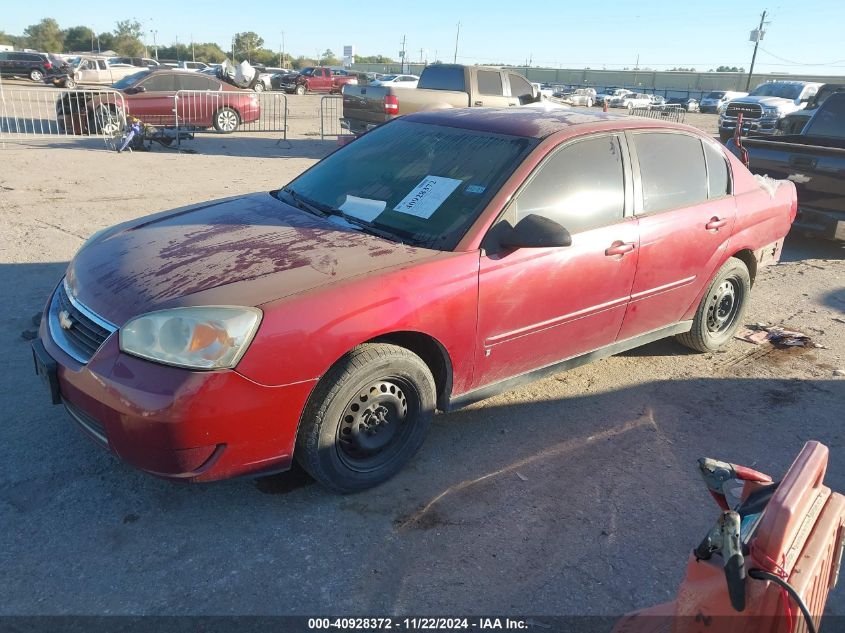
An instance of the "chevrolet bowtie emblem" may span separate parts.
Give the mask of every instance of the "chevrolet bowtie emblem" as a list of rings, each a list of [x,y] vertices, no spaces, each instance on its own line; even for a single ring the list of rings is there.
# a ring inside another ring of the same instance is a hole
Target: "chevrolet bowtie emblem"
[[[58,314],[59,323],[62,329],[67,330],[71,329],[73,325],[73,321],[69,314],[66,310],[61,310]]]

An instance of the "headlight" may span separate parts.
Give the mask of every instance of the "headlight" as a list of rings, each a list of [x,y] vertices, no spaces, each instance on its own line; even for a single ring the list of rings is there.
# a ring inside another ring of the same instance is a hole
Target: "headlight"
[[[132,319],[119,330],[120,349],[129,354],[165,364],[194,369],[218,369],[234,367],[246,351],[261,321],[262,313],[258,308],[225,306],[204,306],[179,308],[152,312]]]
[[[780,116],[780,112],[776,107],[772,107],[764,106],[763,109],[763,115],[768,118],[776,118]]]

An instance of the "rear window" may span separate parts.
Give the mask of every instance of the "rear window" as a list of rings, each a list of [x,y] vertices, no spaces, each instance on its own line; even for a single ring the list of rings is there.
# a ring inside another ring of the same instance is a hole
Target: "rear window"
[[[808,124],[804,133],[808,135],[829,137],[836,138],[845,138],[845,93],[837,93],[829,97],[821,108],[813,117]]]
[[[537,143],[537,139],[487,133],[457,128],[425,124],[398,119],[372,131],[331,155],[288,185],[300,198],[330,209],[340,209],[363,220],[376,229],[387,232],[402,241],[433,249],[451,251],[505,181]],[[279,197],[286,199],[283,191]]]
[[[457,91],[465,91],[464,71],[463,67],[435,66],[426,67],[420,78],[418,85],[418,89],[433,89]]]

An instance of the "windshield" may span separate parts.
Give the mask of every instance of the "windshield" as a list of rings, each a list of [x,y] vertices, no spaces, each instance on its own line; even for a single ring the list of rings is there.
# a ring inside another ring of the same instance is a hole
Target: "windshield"
[[[315,69],[312,67],[306,67],[299,73],[302,75],[312,75]]]
[[[288,185],[279,195],[291,192],[300,201],[329,212],[339,209],[348,216],[398,241],[440,250],[452,250],[508,177],[537,143],[536,139],[496,134],[399,120],[395,120],[372,131],[331,155]]]
[[[754,89],[748,96],[767,96],[783,98],[794,100],[799,97],[804,87],[803,85],[771,82],[763,84]]]
[[[150,74],[150,70],[145,70],[129,75],[119,80],[111,86],[118,89],[124,89],[129,87],[133,85],[142,78]]]
[[[717,92],[711,92],[707,94],[705,98],[710,99],[720,99],[725,96],[725,92],[715,91]]]

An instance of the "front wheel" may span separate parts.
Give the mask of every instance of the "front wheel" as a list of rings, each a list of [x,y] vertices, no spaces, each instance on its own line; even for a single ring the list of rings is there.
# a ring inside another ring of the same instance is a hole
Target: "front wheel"
[[[304,84],[300,84],[296,86],[295,90],[295,94],[300,96],[305,95],[305,94],[307,90],[305,85]]]
[[[228,134],[234,132],[240,124],[240,117],[236,111],[227,107],[223,107],[214,114],[213,121],[213,126],[219,133]]]
[[[689,332],[677,335],[677,340],[687,347],[700,352],[715,352],[729,342],[739,326],[750,295],[751,283],[747,266],[739,259],[731,258],[722,267],[710,283],[694,316],[692,327]]]
[[[255,92],[262,92],[266,89],[262,82],[258,82],[253,88]]]
[[[425,363],[416,355],[404,348],[388,344],[364,344],[350,351],[328,371],[315,390],[304,410],[296,441],[295,456],[304,469],[319,482],[328,488],[341,493],[357,492],[381,484],[396,474],[418,450],[424,441],[433,418],[436,401],[436,388],[431,372]]]

